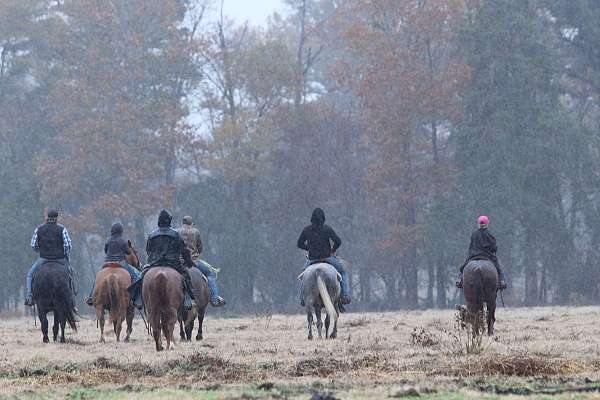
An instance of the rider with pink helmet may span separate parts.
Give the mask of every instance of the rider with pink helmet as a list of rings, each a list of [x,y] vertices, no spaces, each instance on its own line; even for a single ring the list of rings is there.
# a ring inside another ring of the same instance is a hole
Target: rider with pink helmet
[[[496,253],[497,253],[497,246],[495,237],[488,231],[489,219],[486,215],[482,215],[477,218],[478,229],[472,233],[467,259],[460,269],[459,279],[456,284],[460,289],[462,286],[462,278],[463,270],[468,263],[473,260],[480,260],[482,259],[492,261],[497,269],[500,281],[500,288],[504,289],[507,287],[505,275],[501,269]]]

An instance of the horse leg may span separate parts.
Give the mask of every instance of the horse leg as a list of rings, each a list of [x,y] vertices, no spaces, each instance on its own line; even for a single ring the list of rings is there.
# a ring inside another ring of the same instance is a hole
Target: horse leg
[[[100,329],[100,337],[99,342],[101,343],[105,343],[104,331],[105,321],[105,315],[104,308],[102,304],[98,304],[96,309],[96,313]]]
[[[122,328],[122,324],[123,320],[119,315],[115,321],[114,319],[113,326],[116,337],[117,342],[120,342],[120,336]]]
[[[167,312],[163,321],[163,333],[166,339],[167,345],[167,350],[175,350],[174,336],[174,332],[175,324],[177,320],[177,308],[173,308],[168,312]]]
[[[494,335],[494,331],[495,315],[496,304],[495,300],[494,300],[487,303],[487,309],[488,313],[487,318],[488,332],[488,336],[490,336]]]
[[[134,316],[134,308],[130,305],[127,307],[126,316],[125,315],[127,327],[126,330],[126,336],[124,340],[126,343],[130,341],[130,336],[132,332],[132,324]]]
[[[60,327],[60,343],[65,343],[65,333],[66,321],[66,317],[64,317],[59,321]]]
[[[203,339],[203,322],[205,315],[205,310],[203,309],[201,310],[199,310],[198,318],[199,328],[198,326],[198,331],[196,336],[196,340],[198,341]],[[193,324],[192,327],[193,329]]]
[[[152,329],[152,335],[153,335],[156,347],[156,351],[160,351],[164,350],[161,341],[160,315],[157,311],[153,311],[149,313],[149,322]]]
[[[56,342],[58,338],[59,328],[59,322],[61,318],[60,313],[60,312],[55,310],[54,312],[53,323],[53,341]]]
[[[180,332],[180,337],[181,341],[186,341],[186,333],[184,327],[185,323],[180,318],[179,322]]]
[[[318,333],[319,340],[320,339],[322,338],[322,328],[323,324],[321,316],[321,307],[315,307],[316,324]]]
[[[43,342],[45,343],[49,343],[48,330],[49,326],[46,312],[42,309],[38,309],[38,316],[41,324],[41,328],[43,335]]]
[[[307,302],[306,309],[307,314],[308,330],[308,340],[312,340],[313,338],[312,328],[313,322],[313,317],[311,307],[310,307]]]
[[[325,325],[325,338],[328,339],[329,337],[329,336],[330,318],[328,314],[327,314],[324,321]]]

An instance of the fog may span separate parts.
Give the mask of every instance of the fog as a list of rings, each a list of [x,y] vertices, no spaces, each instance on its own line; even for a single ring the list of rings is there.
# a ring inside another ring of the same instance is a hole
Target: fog
[[[90,0],[0,0],[0,212],[4,226],[0,232],[3,278],[0,282],[0,310],[7,313],[22,310],[26,274],[37,256],[30,246],[31,236],[49,208],[56,208],[73,241],[71,258],[81,299],[86,294],[103,262],[104,243],[114,222],[119,221],[145,261],[145,243],[162,207],[172,211],[176,228],[184,215],[192,216],[205,244],[202,258],[221,270],[217,281],[228,304],[221,313],[299,312],[297,280],[306,255],[295,245],[315,206],[325,209],[326,221],[343,240],[338,254],[349,266],[353,310],[453,307],[462,293],[453,285],[479,215],[487,214],[509,285],[503,296],[507,305],[585,304],[599,302],[600,198],[600,51],[600,7],[587,2],[531,0],[433,1],[285,0],[270,7],[280,13],[264,19],[257,8],[247,17],[239,4],[226,5],[220,18],[221,2],[174,0],[112,0],[109,5]]]

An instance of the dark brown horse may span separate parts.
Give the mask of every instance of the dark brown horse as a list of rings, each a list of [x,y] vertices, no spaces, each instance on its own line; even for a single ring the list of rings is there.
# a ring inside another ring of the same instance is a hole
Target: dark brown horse
[[[166,350],[174,348],[174,340],[173,333],[175,324],[178,319],[178,311],[182,305],[184,296],[183,291],[182,277],[175,269],[168,267],[152,267],[145,275],[143,280],[142,291],[143,300],[148,313],[148,320],[155,342],[157,351],[163,351],[161,336],[161,331],[164,335],[166,340]]]
[[[469,262],[464,269],[463,274],[463,280],[464,294],[467,305],[468,319],[473,322],[473,335],[478,334],[483,327],[479,326],[480,317],[483,313],[483,304],[486,303],[487,307],[487,332],[489,336],[493,335],[494,331],[496,300],[498,285],[498,276],[497,271],[493,263],[487,260],[475,260]]]
[[[128,343],[132,330],[132,323],[134,315],[134,311],[127,288],[131,285],[131,278],[128,272],[117,263],[108,263],[96,274],[96,283],[93,295],[93,302],[100,327],[100,342],[105,343],[104,332],[105,318],[104,316],[105,310],[109,310],[109,323],[113,324],[115,334],[117,341],[120,341],[120,337],[123,321],[126,320],[127,324],[126,336],[124,341]]]
[[[197,316],[199,325],[196,340],[203,340],[203,324],[206,308],[209,302],[210,292],[206,279],[202,273],[198,268],[193,267],[188,269],[192,284],[196,305],[196,309],[188,311],[184,309],[180,311],[179,315],[180,335],[182,341],[190,341],[194,325],[195,319]]]
[[[75,310],[70,283],[69,271],[67,266],[58,261],[46,261],[37,271],[34,275],[32,290],[34,302],[37,308],[42,330],[44,343],[49,343],[47,313],[53,312],[54,316],[53,333],[53,341],[65,342],[64,330],[67,323],[75,332],[77,329],[75,315]],[[60,328],[60,339],[58,336]]]

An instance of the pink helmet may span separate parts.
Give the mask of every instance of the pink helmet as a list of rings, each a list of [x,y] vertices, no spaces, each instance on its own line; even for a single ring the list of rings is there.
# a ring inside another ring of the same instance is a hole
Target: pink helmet
[[[478,221],[477,219],[479,225],[488,225],[489,223],[489,218],[487,216],[483,215],[478,217]]]

